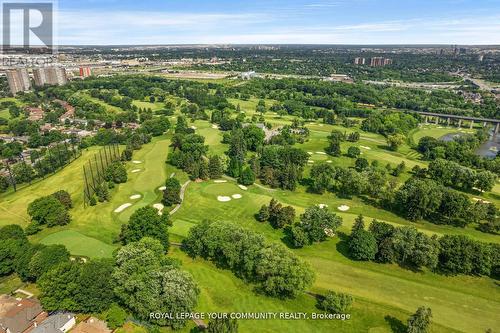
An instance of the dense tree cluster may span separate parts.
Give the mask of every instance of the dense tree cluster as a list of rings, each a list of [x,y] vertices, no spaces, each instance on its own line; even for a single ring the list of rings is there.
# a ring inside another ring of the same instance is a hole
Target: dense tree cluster
[[[264,222],[268,221],[273,227],[277,229],[282,228],[293,223],[295,218],[295,209],[291,206],[284,206],[273,198],[268,205],[263,205],[257,214],[257,218],[260,222]]]
[[[398,189],[395,195],[393,206],[402,215],[409,220],[414,221],[421,219],[428,219],[433,222],[439,224],[449,224],[459,226],[464,226],[471,223],[487,223],[491,225],[498,225],[498,209],[492,204],[487,204],[480,201],[473,204],[466,194],[447,188],[429,179],[411,178]]]
[[[177,178],[171,177],[166,181],[165,185],[165,189],[163,191],[163,196],[162,203],[166,206],[170,206],[181,203],[180,193],[181,189],[181,185]]]
[[[455,162],[442,159],[437,159],[430,162],[428,167],[427,174],[430,178],[446,186],[449,186],[464,191],[470,191],[475,188],[484,191],[490,191],[496,183],[497,177],[495,174],[489,171],[477,171],[459,164]]]
[[[293,246],[297,247],[301,247],[315,243],[324,241],[329,237],[333,237],[336,231],[342,224],[342,218],[338,216],[333,212],[329,211],[327,207],[312,206],[306,209],[304,213],[300,217],[300,222],[293,224],[289,230],[290,235]]]
[[[173,147],[173,151],[169,153],[168,160],[171,164],[186,171],[193,178],[209,179],[209,173],[208,162],[205,155],[208,151],[208,146],[205,145],[205,139],[203,136],[192,133],[191,129],[187,128],[187,123],[183,117],[178,117],[175,134],[172,140],[171,146]]]
[[[27,211],[31,218],[32,222],[27,228],[26,232],[29,234],[36,233],[45,225],[49,227],[53,227],[59,225],[65,225],[69,223],[71,219],[69,212],[69,210],[72,206],[71,196],[65,191],[58,191],[50,195],[36,199],[28,205]]]
[[[257,284],[258,288],[268,295],[281,298],[297,296],[311,285],[314,279],[314,274],[310,266],[301,260],[280,244],[266,242],[263,236],[235,225],[219,222],[204,221],[190,229],[188,237],[183,242],[183,249],[192,257],[200,256],[215,262],[218,266],[232,270],[235,274]]]
[[[123,224],[121,230],[119,237],[120,241],[124,244],[138,241],[145,237],[153,238],[159,241],[162,245],[165,252],[168,250],[169,244],[169,239],[168,228],[171,224],[169,221],[169,214],[159,214],[157,209],[149,206],[145,206],[137,210],[130,216],[128,224]]]
[[[477,155],[475,151],[480,144],[488,139],[488,134],[483,131],[478,131],[475,135],[465,134],[459,136],[450,141],[445,141],[430,137],[424,137],[420,139],[416,148],[419,152],[423,154],[424,158],[429,160],[442,159],[459,163],[464,166],[479,169],[484,169],[500,175],[500,155],[493,159],[489,158],[485,158]]]
[[[199,290],[191,275],[179,269],[176,263],[164,256],[164,246],[157,240],[150,238],[144,238],[139,241],[130,243],[118,250],[115,256],[116,265],[112,273],[112,278],[114,282],[114,294],[122,303],[140,319],[156,325],[167,326],[178,329],[186,325],[187,319],[177,318],[151,318],[149,314],[154,312],[171,313],[189,313],[194,310],[198,300]]]
[[[302,177],[303,171],[308,159],[308,154],[302,150],[287,146],[269,145],[263,147],[259,160],[259,166],[260,172],[259,177],[263,183],[272,187],[278,187],[289,190],[295,190],[297,183]]]
[[[349,240],[349,253],[353,259],[366,261],[371,260],[383,263],[389,263],[396,262],[402,266],[417,269],[424,267],[445,274],[488,275],[495,276],[498,272],[500,261],[500,248],[495,244],[487,244],[475,241],[465,236],[451,235],[446,235],[438,239],[435,235],[430,237],[412,227],[395,227],[386,223],[373,220],[368,230],[365,230],[362,216],[359,216],[354,225]]]

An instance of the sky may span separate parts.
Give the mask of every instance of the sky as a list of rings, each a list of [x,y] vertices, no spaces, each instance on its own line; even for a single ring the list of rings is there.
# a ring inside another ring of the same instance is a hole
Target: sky
[[[220,0],[58,0],[56,14],[56,43],[63,45],[195,44],[500,44],[500,0],[286,0]]]

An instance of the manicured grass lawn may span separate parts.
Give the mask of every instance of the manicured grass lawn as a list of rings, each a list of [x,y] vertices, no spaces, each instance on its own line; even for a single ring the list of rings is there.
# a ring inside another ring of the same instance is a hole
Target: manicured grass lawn
[[[240,332],[396,332],[392,327],[403,321],[421,305],[430,306],[433,312],[432,332],[483,332],[488,328],[495,330],[500,327],[496,314],[500,313],[500,293],[497,282],[489,278],[463,276],[449,277],[429,272],[414,272],[396,266],[353,261],[346,257],[346,243],[339,236],[325,242],[294,251],[313,266],[317,276],[312,292],[323,293],[328,289],[351,293],[355,299],[351,321],[300,320],[239,321]],[[138,208],[160,202],[162,194],[158,189],[173,172],[182,184],[188,179],[186,174],[165,163],[169,150],[171,131],[134,152],[133,160],[141,163],[126,162],[129,182],[116,186],[111,192],[111,201],[87,208],[83,208],[82,177],[82,165],[97,152],[98,148],[91,148],[80,158],[56,174],[15,193],[0,195],[0,225],[14,223],[26,226],[29,222],[25,207],[34,199],[61,189],[67,190],[73,197],[72,222],[66,226],[47,229],[30,238],[48,244],[65,244],[72,254],[93,257],[109,257],[115,246],[113,242],[119,233],[121,224],[126,223],[133,212]],[[294,192],[278,190],[253,185],[246,191],[240,189],[233,180],[223,183],[211,181],[190,183],[185,194],[185,200],[180,210],[172,216],[171,240],[177,242],[186,236],[190,228],[204,219],[219,220],[237,224],[263,234],[269,241],[282,242],[283,232],[272,228],[268,223],[259,223],[253,217],[262,204],[268,204],[273,197],[286,205],[292,205],[299,216],[307,207],[323,203],[343,218],[344,223],[339,231],[345,234],[349,233],[356,216],[363,213],[367,225],[374,218],[399,226],[411,225],[428,234],[460,234],[486,242],[500,242],[498,236],[482,233],[472,228],[459,228],[437,225],[424,221],[412,223],[388,211],[372,206],[366,198],[340,198],[331,193],[320,195],[309,193],[303,185]],[[192,273],[201,290],[198,312],[316,312],[314,298],[305,294],[293,300],[280,300],[260,295],[253,290],[253,286],[238,278],[230,271],[220,269],[205,260],[189,258],[177,248],[171,246],[170,255],[181,260],[184,268]],[[358,146],[369,161],[379,160],[381,167],[388,163],[393,167],[402,162],[406,163],[407,171],[397,180],[402,182],[411,175],[407,172],[415,165],[425,166],[418,153],[405,144],[396,152],[388,151],[384,136],[360,131],[360,142],[341,144],[344,155],[350,145]],[[309,141],[295,146],[311,153],[310,158],[315,163],[330,160],[332,165],[353,166],[355,160],[346,156],[336,157],[320,154],[327,145],[327,137],[334,128],[348,133],[357,130],[313,122],[306,124],[311,131]],[[188,124],[196,127],[196,133],[203,135],[210,154],[221,154],[227,150],[227,145],[221,143],[222,133],[205,120]],[[230,100],[250,116],[254,113],[257,99],[246,101]],[[265,118],[276,127],[290,122],[291,117],[281,117],[267,112]],[[490,193],[485,194],[486,198],[496,203],[500,202],[500,184]],[[441,135],[440,129],[416,130],[412,136]],[[243,198],[219,203],[217,195],[229,196],[240,193]],[[118,332],[144,332],[133,324]],[[128,202],[134,204],[120,213],[113,212],[117,207]],[[350,206],[350,211],[341,212],[336,208],[343,204]],[[142,197],[136,201],[129,198],[139,193]],[[0,281],[0,293],[4,284],[9,289],[6,282]],[[145,107],[151,103],[134,101]],[[189,332],[194,324],[190,324],[183,332]],[[265,101],[268,108],[273,101]],[[308,175],[310,164],[304,172]]]
[[[15,275],[9,275],[11,276],[0,277],[0,295],[5,294],[10,294],[14,291],[22,287],[25,284]]]
[[[500,292],[492,279],[471,277],[448,277],[429,272],[413,272],[394,265],[383,265],[375,263],[355,262],[346,257],[346,244],[337,237],[324,243],[311,246],[296,251],[299,255],[312,264],[317,274],[317,279],[312,291],[323,292],[328,289],[347,292],[364,301],[362,309],[368,309],[362,314],[371,313],[373,308],[386,309],[385,315],[397,316],[401,312],[410,314],[419,306],[426,305],[432,308],[435,322],[448,328],[466,332],[475,331],[479,328],[495,327],[496,312],[500,311]],[[409,222],[389,212],[377,209],[356,198],[350,200],[338,198],[331,194],[321,196],[308,193],[301,188],[294,193],[279,190],[275,191],[252,186],[246,191],[240,190],[234,182],[220,183],[209,182],[191,183],[187,189],[183,206],[173,217],[172,238],[178,241],[184,236],[191,226],[204,219],[220,220],[240,225],[265,235],[268,240],[280,242],[283,236],[282,230],[274,230],[269,224],[257,222],[253,216],[262,204],[267,204],[273,196],[281,202],[294,206],[298,214],[302,213],[306,207],[321,203],[327,204],[344,219],[344,224],[340,231],[348,233],[357,214],[363,213],[368,224],[373,217],[397,225],[409,225]],[[481,233],[475,230],[438,226],[426,222],[414,223],[421,230],[429,234],[465,234],[484,241],[498,242],[498,236]],[[214,292],[213,271],[205,273],[199,277],[200,272],[192,271],[198,282]],[[217,201],[217,195],[230,196],[237,193],[242,194],[242,198],[224,202]],[[347,212],[338,212],[336,208],[342,204],[346,204],[352,208]],[[207,263],[201,268],[202,260],[194,260],[200,270],[206,270]],[[222,292],[218,297],[229,294],[233,298],[233,293]],[[308,323],[309,329],[314,329],[316,323]],[[464,311],[456,311],[457,304],[463,307]],[[223,287],[228,288],[229,282],[224,280]],[[367,318],[365,324],[376,322]],[[364,331],[372,326],[366,326],[359,330]],[[214,300],[206,308],[212,309]],[[253,298],[265,298],[254,294]],[[235,289],[242,290],[241,286],[237,285]],[[306,304],[302,298],[299,304]],[[350,330],[342,328],[342,332]]]
[[[73,230],[65,230],[51,234],[43,238],[40,242],[47,245],[56,244],[60,244],[65,246],[72,255],[83,256],[91,258],[108,258],[112,257],[113,251],[117,248],[107,244],[94,238],[91,238]]]
[[[8,109],[4,109],[6,110],[1,110],[0,113],[0,118],[9,119],[10,119],[10,114]]]
[[[422,137],[427,136],[433,137],[438,139],[448,134],[463,133],[474,133],[474,131],[467,128],[463,128],[459,130],[457,127],[446,126],[427,124],[429,125],[423,125],[410,133],[416,145]]]
[[[165,104],[161,102],[158,102],[152,103],[148,101],[141,101],[135,100],[131,103],[134,105],[135,105],[140,108],[149,108],[153,111],[163,109],[165,108]]]

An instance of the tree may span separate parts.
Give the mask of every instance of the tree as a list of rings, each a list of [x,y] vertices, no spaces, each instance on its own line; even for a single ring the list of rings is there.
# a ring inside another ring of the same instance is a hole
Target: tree
[[[342,223],[342,218],[338,216],[333,212],[331,212],[326,208],[321,208],[317,206],[313,206],[306,209],[304,213],[300,216],[301,223],[296,226],[301,229],[306,235],[309,244],[316,242],[321,242],[326,240],[328,236],[332,236],[341,225]]]
[[[61,263],[68,262],[70,255],[65,246],[61,245],[48,245],[38,250],[32,257],[28,265],[29,269],[30,278],[35,280],[54,267]]]
[[[96,193],[95,193],[99,202],[109,201],[109,195],[108,184],[105,182],[101,184],[97,186],[96,191]]]
[[[442,198],[443,192],[439,186],[431,180],[425,179],[411,178],[396,192],[395,204],[398,210],[409,220],[414,221],[428,217],[440,207]]]
[[[117,184],[124,183],[126,182],[128,178],[126,170],[124,164],[119,161],[114,161],[116,162],[111,163],[106,169],[104,173],[104,179],[107,181],[112,181]]]
[[[272,226],[275,228],[283,228],[285,225],[292,224],[295,218],[295,210],[292,206],[287,206],[280,209],[275,217],[271,221]]]
[[[281,298],[295,297],[311,285],[314,279],[314,273],[308,264],[302,261],[282,245],[277,243],[272,243],[267,247],[262,249],[259,253],[259,260],[256,269],[256,278],[259,282],[260,287],[265,294]]]
[[[72,200],[70,195],[67,191],[63,190],[60,190],[56,192],[51,195],[53,196],[58,200],[68,209],[72,208]]]
[[[370,232],[365,230],[361,228],[353,230],[349,239],[349,252],[352,258],[356,260],[366,261],[370,260],[374,260],[377,252],[377,243],[375,238]]]
[[[257,215],[257,220],[261,222],[264,222],[268,220],[270,216],[270,214],[269,209],[267,205],[262,205]]]
[[[408,329],[407,330],[408,333],[427,333],[431,322],[432,314],[431,309],[422,306],[417,309],[416,313],[410,316],[407,322]]]
[[[260,128],[254,125],[250,125],[243,128],[243,133],[246,147],[251,151],[257,151],[264,143],[265,135],[264,131]]]
[[[108,325],[110,329],[116,329],[120,327],[125,323],[127,316],[127,312],[117,304],[115,303],[114,302],[106,312],[106,316],[105,318]]]
[[[238,182],[243,185],[247,185],[245,186],[252,185],[255,181],[255,176],[251,168],[249,167],[245,167],[242,171],[239,178],[238,177]]]
[[[168,179],[167,180],[165,184],[165,189],[163,192],[163,198],[162,203],[166,206],[171,206],[176,204],[180,204],[182,201],[180,197],[181,185],[179,181],[176,178],[172,177]]]
[[[339,293],[332,291],[328,291],[325,296],[319,298],[317,306],[322,310],[332,314],[338,314],[345,313],[350,310],[353,300],[352,296],[348,294],[343,293]]]
[[[237,333],[238,331],[238,324],[236,319],[224,318],[215,318],[215,319],[209,322],[207,330],[208,333]]]
[[[367,159],[366,158],[358,157],[355,162],[355,169],[359,172],[360,172],[368,168],[369,167],[369,163]]]
[[[476,174],[475,187],[482,191],[491,191],[495,184],[497,179],[497,176],[493,173],[489,171],[483,171]]]
[[[358,158],[361,153],[360,149],[356,146],[350,146],[348,149],[347,154],[349,157],[354,158]]]
[[[387,142],[390,150],[395,151],[397,151],[400,146],[405,142],[406,138],[404,135],[396,133],[397,134],[394,134],[387,136]]]
[[[396,228],[392,240],[396,258],[400,264],[410,266],[418,269],[423,266],[430,268],[435,268],[438,262],[438,258],[439,244],[435,235],[433,237],[429,237],[416,229],[416,227],[408,227]]]
[[[186,323],[186,319],[174,318],[175,319],[164,318],[156,319],[150,318],[150,313],[154,312],[173,313],[189,313],[193,311],[198,299],[199,289],[190,275],[169,264],[163,255],[164,249],[161,243],[157,240],[149,238],[144,238],[140,241],[130,243],[120,249],[116,254],[116,266],[112,275],[115,282],[114,293],[139,319],[146,320],[153,324],[163,326],[170,326],[175,329],[182,328]]]
[[[129,223],[123,227],[120,236],[122,243],[125,244],[138,241],[145,237],[151,237],[161,242],[165,252],[168,250],[169,244],[169,237],[168,233],[169,221],[168,214],[159,215],[157,209],[150,206],[146,206],[137,210],[130,216]]]
[[[325,191],[330,189],[335,179],[336,174],[334,168],[330,165],[326,163],[322,163],[318,164],[315,164],[311,169],[310,175],[312,182],[311,186],[314,191],[320,194],[324,193]]]
[[[220,158],[218,155],[212,155],[214,156],[210,156],[209,161],[208,167],[209,171],[209,175],[211,179],[217,179],[221,177],[223,175],[224,171]]]
[[[32,220],[40,225],[46,225],[50,227],[57,225],[64,225],[70,223],[70,216],[65,206],[57,199],[53,196],[47,196],[35,200],[29,204],[27,210]]]
[[[76,311],[85,313],[100,312],[106,310],[110,305],[114,296],[112,288],[113,284],[111,277],[113,266],[111,260],[93,260],[85,264],[73,261],[65,262],[52,268],[39,279],[38,284],[42,293],[40,297],[44,309],[51,311]]]

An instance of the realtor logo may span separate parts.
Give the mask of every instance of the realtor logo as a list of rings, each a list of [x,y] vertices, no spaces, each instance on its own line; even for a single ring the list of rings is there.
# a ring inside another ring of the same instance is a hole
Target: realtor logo
[[[38,3],[30,2],[2,2],[2,52],[13,51],[20,51],[32,53],[35,52],[50,53],[54,53],[53,42],[54,24],[53,3],[49,2]]]

